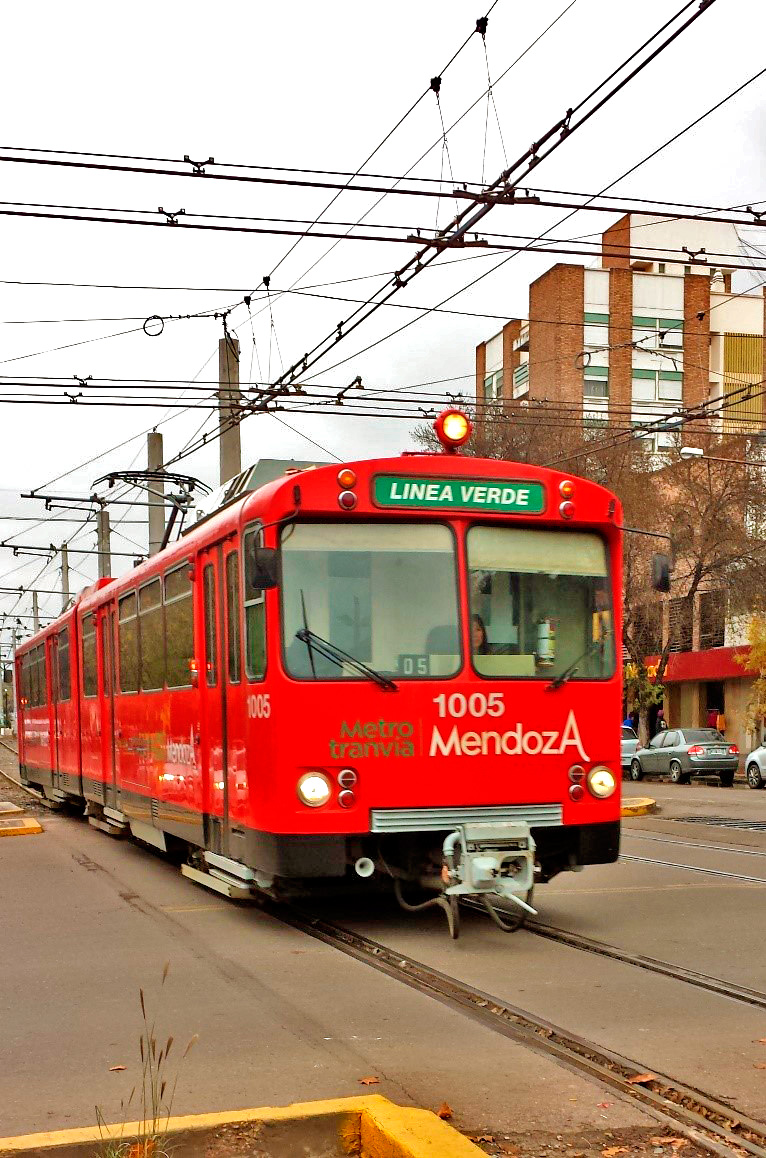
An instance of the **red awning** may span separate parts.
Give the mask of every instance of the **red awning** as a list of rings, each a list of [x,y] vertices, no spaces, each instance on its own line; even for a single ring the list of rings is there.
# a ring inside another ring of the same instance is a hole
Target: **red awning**
[[[750,649],[749,644],[740,646],[716,648],[699,651],[671,653],[663,680],[664,683],[689,681],[717,681],[729,679],[754,677],[735,658],[749,653]],[[646,657],[645,663],[653,678],[659,656]]]

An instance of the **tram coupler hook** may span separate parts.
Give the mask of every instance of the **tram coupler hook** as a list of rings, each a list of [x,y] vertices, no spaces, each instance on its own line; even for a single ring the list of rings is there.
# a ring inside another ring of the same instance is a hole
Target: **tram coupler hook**
[[[474,897],[489,907],[495,900],[509,903],[522,911],[522,916],[538,914],[529,902],[534,883],[535,844],[528,824],[519,822],[462,824],[447,836],[443,845],[444,863],[442,873],[446,895],[452,897]]]

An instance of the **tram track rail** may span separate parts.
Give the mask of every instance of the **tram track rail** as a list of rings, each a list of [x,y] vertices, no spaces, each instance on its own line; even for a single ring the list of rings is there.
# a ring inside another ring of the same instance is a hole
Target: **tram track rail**
[[[261,905],[276,919],[464,1014],[493,1031],[557,1060],[570,1069],[587,1074],[649,1112],[659,1122],[719,1158],[747,1153],[763,1158],[766,1154],[766,1125],[741,1114],[727,1102],[578,1036],[551,1022],[448,975],[387,946],[291,906],[280,906],[268,901]]]

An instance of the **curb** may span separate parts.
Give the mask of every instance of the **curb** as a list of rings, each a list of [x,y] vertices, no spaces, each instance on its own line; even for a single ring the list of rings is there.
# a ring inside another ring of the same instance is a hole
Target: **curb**
[[[620,816],[624,818],[642,816],[650,814],[657,810],[657,804],[655,800],[645,797],[629,797],[622,803]]]
[[[261,1124],[267,1129],[281,1126],[319,1124],[333,1127],[342,1146],[341,1153],[362,1154],[369,1158],[478,1158],[484,1152],[429,1110],[397,1106],[380,1094],[293,1104],[283,1107],[270,1107],[169,1118],[167,1125],[168,1134],[215,1129],[228,1125]],[[67,1148],[72,1156],[90,1152],[110,1137],[122,1139],[140,1135],[139,1123],[128,1124],[63,1130],[0,1139],[0,1155],[25,1154],[30,1158],[58,1148]]]
[[[26,817],[18,817],[20,818],[4,819],[0,818],[0,838],[5,837],[39,834],[44,830],[37,820]]]

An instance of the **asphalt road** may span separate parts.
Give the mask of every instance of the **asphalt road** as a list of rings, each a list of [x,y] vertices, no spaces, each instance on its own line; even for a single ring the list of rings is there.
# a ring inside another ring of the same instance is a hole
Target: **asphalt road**
[[[249,907],[237,907],[192,884],[164,859],[128,841],[116,842],[73,817],[43,816],[44,835],[0,841],[0,1135],[93,1123],[97,1104],[114,1121],[138,1076],[139,988],[144,987],[151,1010],[159,1005],[158,1036],[173,1034],[177,1048],[200,1034],[181,1070],[174,1109],[183,1113],[364,1093],[360,1078],[377,1077],[373,1090],[404,1104],[453,1107],[456,1124],[470,1133],[542,1138],[548,1150],[584,1152],[586,1133],[594,1149],[657,1133],[657,1123],[598,1083],[492,1032],[456,1012]],[[766,1045],[766,1010],[524,931],[509,936],[469,913],[460,942],[449,942],[441,915],[408,916],[389,905],[365,910],[347,905],[332,911],[334,919],[611,1049],[733,1102],[740,1112],[766,1121]],[[707,815],[766,821],[766,792],[643,784],[661,803],[662,813],[625,823],[624,852],[639,859],[558,877],[537,892],[541,921],[600,941],[766,992],[762,929],[766,892],[766,833],[678,822],[674,816]],[[171,973],[158,999],[161,970],[169,960]],[[0,767],[12,768],[11,757],[0,749]]]

